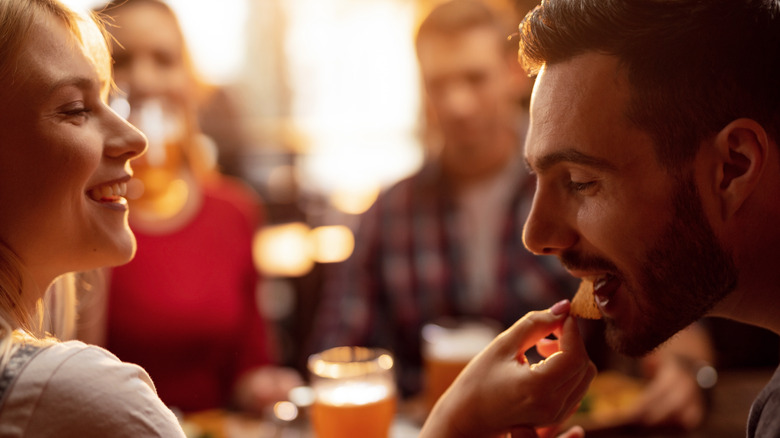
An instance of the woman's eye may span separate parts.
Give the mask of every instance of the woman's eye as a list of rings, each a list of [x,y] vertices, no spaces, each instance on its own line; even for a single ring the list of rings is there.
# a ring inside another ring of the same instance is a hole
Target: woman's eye
[[[76,107],[63,110],[62,113],[63,116],[68,119],[73,119],[77,121],[81,121],[87,118],[89,114],[90,114],[92,110],[86,107]]]

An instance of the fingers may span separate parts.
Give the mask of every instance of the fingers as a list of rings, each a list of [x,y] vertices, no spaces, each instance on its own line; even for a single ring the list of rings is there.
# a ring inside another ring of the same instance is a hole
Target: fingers
[[[556,339],[543,338],[537,342],[536,347],[537,351],[540,355],[544,357],[548,357],[560,350],[560,345],[558,340]]]
[[[558,436],[558,438],[583,438],[585,437],[585,433],[584,429],[580,426],[573,426],[573,427],[564,433]]]
[[[552,438],[559,428],[555,427],[541,428],[535,430],[532,428],[524,427],[526,428],[519,428],[511,430],[511,438]],[[562,434],[557,436],[559,438],[584,438],[585,432],[581,426],[574,426]]]
[[[566,319],[561,330],[559,341],[561,351],[564,351],[576,354],[582,356],[587,356],[585,345],[583,340],[580,334],[578,325],[575,318],[571,317]]]
[[[584,342],[580,335],[576,321],[572,316],[565,319],[561,332],[561,336],[558,341],[559,351],[551,355],[537,366],[536,369],[539,373],[558,375],[564,374],[573,376],[573,369],[578,369],[578,373],[585,373],[589,367],[594,367],[588,357]]]
[[[517,355],[518,351],[522,354],[561,325],[568,314],[569,306],[568,300],[565,300],[552,307],[551,310],[530,312],[519,320],[499,336],[499,340],[505,349],[504,352],[508,354]],[[552,309],[556,311],[561,313],[553,313]]]
[[[536,375],[536,380],[542,388],[555,393],[559,403],[555,408],[553,422],[561,422],[583,397],[596,373],[595,365],[589,360],[582,340],[579,335],[576,320],[570,316],[565,321],[561,330],[560,350],[530,368]],[[553,410],[553,405],[547,407]]]
[[[539,436],[533,427],[521,427],[519,428],[515,428],[510,431],[511,438],[539,438]]]

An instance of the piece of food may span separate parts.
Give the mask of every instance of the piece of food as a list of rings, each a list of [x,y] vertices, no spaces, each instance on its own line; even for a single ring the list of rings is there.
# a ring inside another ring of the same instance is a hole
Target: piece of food
[[[594,294],[594,286],[592,281],[583,279],[571,303],[571,309],[570,313],[575,316],[586,319],[601,319],[601,314],[595,301]]]

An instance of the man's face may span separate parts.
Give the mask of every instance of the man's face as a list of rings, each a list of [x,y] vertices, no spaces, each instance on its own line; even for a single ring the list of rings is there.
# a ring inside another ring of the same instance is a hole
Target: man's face
[[[501,149],[507,146],[495,140],[500,135],[504,135],[511,128],[517,92],[517,79],[495,29],[484,27],[477,27],[454,36],[439,34],[431,34],[424,37],[418,46],[418,56],[422,77],[430,105],[445,139],[445,164],[457,173],[477,174],[496,166],[496,162],[505,162],[506,151]]]
[[[537,188],[531,211],[524,230],[524,242],[536,254],[556,254],[572,275],[594,281],[596,300],[607,325],[607,340],[617,351],[631,355],[642,355],[701,317],[734,287],[736,276],[733,264],[713,233],[703,211],[693,178],[690,174],[675,177],[659,164],[650,137],[630,123],[625,114],[629,97],[627,80],[613,57],[586,53],[567,62],[545,67],[537,79],[531,106],[531,124],[526,143],[526,160],[537,176]]]

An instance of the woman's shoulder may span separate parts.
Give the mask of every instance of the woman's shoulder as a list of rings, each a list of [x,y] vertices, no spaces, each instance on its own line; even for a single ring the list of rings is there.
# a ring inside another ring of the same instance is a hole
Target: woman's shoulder
[[[32,360],[29,366],[35,368],[37,376],[44,376],[49,372],[53,378],[66,379],[73,377],[89,376],[96,372],[109,373],[105,378],[133,375],[141,379],[154,390],[154,387],[147,373],[138,365],[122,362],[112,353],[101,347],[74,340],[54,343],[43,347],[39,354]]]
[[[43,347],[20,372],[5,398],[0,415],[0,436],[154,436],[183,436],[176,417],[160,400],[147,373],[139,366],[123,362],[105,349],[75,341],[68,341]]]

